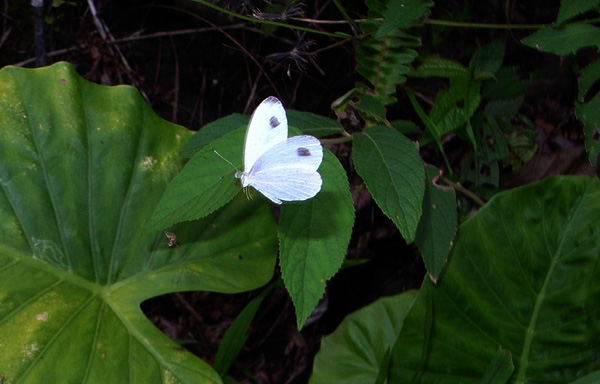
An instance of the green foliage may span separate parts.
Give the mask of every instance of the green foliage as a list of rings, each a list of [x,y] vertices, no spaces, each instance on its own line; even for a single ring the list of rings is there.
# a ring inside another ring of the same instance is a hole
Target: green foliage
[[[394,96],[397,86],[407,80],[404,75],[408,73],[410,69],[408,66],[417,56],[417,52],[411,48],[420,46],[420,38],[408,32],[395,29],[386,34],[384,37],[366,37],[358,41],[357,51],[358,57],[358,63],[357,72],[363,76],[372,86],[372,93],[376,100],[383,106],[393,103],[396,100]]]
[[[386,9],[383,15],[383,20],[375,37],[380,38],[388,34],[393,30],[398,29],[405,29],[411,26],[415,20],[424,16],[433,3],[419,0],[389,0],[386,6]]]
[[[487,374],[500,349],[511,352],[515,369],[510,382],[525,383],[569,382],[599,368],[597,358],[600,348],[600,293],[598,259],[600,252],[600,183],[596,178],[555,176],[534,184],[498,194],[472,218],[460,226],[446,269],[436,285],[426,278],[418,297],[406,318],[393,352],[390,367],[390,382],[478,383],[483,375]]]
[[[421,46],[420,36],[406,29],[416,20],[425,16],[432,5],[431,1],[410,0],[394,0],[388,1],[370,0],[365,2],[369,9],[369,20],[361,24],[361,28],[366,34],[357,41],[357,57],[358,63],[357,70],[370,84],[357,83],[353,89],[334,102],[334,109],[341,112],[349,105],[360,111],[367,120],[381,123],[386,122],[386,115],[385,106],[395,102],[396,87],[406,81],[406,75],[410,70],[410,65],[418,55],[414,48]],[[383,18],[381,22],[374,19]]]
[[[249,335],[249,328],[260,306],[265,298],[272,290],[276,285],[272,283],[250,302],[236,318],[227,331],[216,354],[213,367],[224,380],[231,365],[243,347]]]
[[[288,123],[291,127],[295,127],[304,134],[311,135],[317,137],[322,137],[339,134],[345,131],[342,126],[338,121],[334,120],[308,112],[303,112],[292,110],[287,110]]]
[[[345,257],[354,221],[354,209],[345,171],[331,152],[325,149],[323,163],[319,170],[323,179],[322,189],[315,197],[301,204],[286,204],[282,206],[279,227],[281,273],[286,287],[292,298],[296,310],[298,327],[301,328],[316,306],[323,295],[326,281],[332,277],[340,268]]]
[[[417,295],[417,291],[409,291],[402,294],[381,299],[347,316],[333,333],[323,338],[320,350],[315,357],[313,372],[310,380],[311,384],[351,384],[374,383],[381,369],[386,372],[385,357],[386,353],[394,344],[402,327],[404,319]]]
[[[522,40],[524,44],[542,51],[549,52],[559,55],[575,54],[579,50],[586,47],[594,46],[600,48],[600,29],[590,24],[583,22],[575,22],[558,27],[552,26],[546,26]],[[579,84],[578,99],[575,103],[575,115],[583,125],[585,137],[585,146],[591,166],[596,166],[600,153],[600,127],[598,123],[600,119],[600,97],[596,94],[589,99],[585,97],[592,86],[600,80],[600,66],[596,60],[579,71],[578,86]],[[577,15],[589,11],[598,5],[598,0],[572,1],[563,0],[557,20],[557,24],[562,24]]]
[[[357,172],[365,182],[374,199],[382,210],[394,222],[408,243],[413,241],[417,230],[417,226],[422,212],[422,204],[425,186],[425,172],[416,145],[396,131],[385,127],[374,126],[359,134],[354,134],[353,161]]]
[[[575,115],[581,121],[584,126],[585,140],[585,145],[590,163],[595,166],[600,155],[600,96],[596,93],[590,100],[586,100],[586,96],[589,90],[600,78],[600,60],[597,60],[580,71],[578,80],[579,90],[579,94],[578,99],[575,104]]]
[[[447,187],[443,187],[438,184],[438,179],[441,173],[437,168],[430,166],[425,166],[427,178],[422,208],[422,215],[418,225],[415,241],[423,257],[424,262],[428,272],[434,279],[438,277],[447,259],[455,233],[457,224],[457,210],[456,197],[453,189]]]
[[[585,47],[594,46],[600,47],[600,29],[586,23],[573,23],[560,28],[545,26],[541,29],[523,39],[522,43],[528,46],[544,52],[548,52],[560,55],[574,54],[578,50]]]
[[[182,160],[176,154],[190,132],[158,118],[132,87],[105,87],[92,84],[80,78],[71,65],[59,63],[47,68],[31,70],[8,67],[0,70],[0,145],[2,192],[0,198],[0,290],[0,375],[6,383],[74,382],[217,383],[221,380],[212,368],[176,344],[151,324],[140,309],[140,302],[157,295],[186,290],[209,290],[221,292],[240,292],[261,286],[272,277],[276,254],[275,224],[267,206],[240,198],[205,219],[171,227],[177,238],[178,247],[169,247],[169,240],[162,231],[145,231],[145,226],[168,181],[182,168]]]
[[[190,158],[197,152],[215,140],[240,127],[246,127],[249,122],[249,117],[241,114],[232,114],[207,124],[199,131],[184,143],[179,153],[182,157]]]
[[[556,24],[561,24],[579,15],[579,14],[583,14],[591,10],[600,5],[600,0],[563,0],[559,9]]]

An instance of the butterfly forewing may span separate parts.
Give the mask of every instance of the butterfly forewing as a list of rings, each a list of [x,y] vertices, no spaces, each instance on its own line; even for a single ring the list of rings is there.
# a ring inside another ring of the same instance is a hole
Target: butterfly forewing
[[[308,171],[316,172],[322,161],[323,155],[323,150],[319,140],[312,136],[305,135],[292,137],[276,144],[257,159],[249,173],[253,175],[266,172],[267,173],[280,168],[291,169],[292,167],[305,169]]]
[[[257,107],[252,116],[246,134],[244,152],[244,172],[248,173],[260,156],[273,146],[287,139],[288,131],[287,117],[284,109],[280,101],[274,97],[268,97]]]

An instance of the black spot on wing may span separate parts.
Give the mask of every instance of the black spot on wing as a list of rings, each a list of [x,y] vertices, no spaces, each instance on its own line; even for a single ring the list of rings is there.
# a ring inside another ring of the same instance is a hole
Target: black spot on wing
[[[297,149],[297,152],[298,156],[307,157],[307,156],[311,156],[309,149],[301,147]]]
[[[281,124],[280,123],[276,116],[272,116],[269,122],[272,129],[276,128],[277,127]]]

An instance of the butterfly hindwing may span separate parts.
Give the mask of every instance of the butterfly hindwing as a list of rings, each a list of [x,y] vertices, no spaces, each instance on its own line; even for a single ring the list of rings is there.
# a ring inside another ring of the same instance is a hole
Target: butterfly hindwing
[[[287,139],[288,131],[288,127],[286,114],[282,104],[276,97],[267,97],[255,110],[250,120],[245,139],[244,156],[244,172],[248,173],[259,157],[274,145]]]
[[[276,204],[280,204],[284,201],[299,201],[308,199],[314,196],[320,191],[322,184],[322,180],[320,174],[316,171],[310,171],[305,168],[300,167],[284,168],[272,169],[267,173],[263,173],[253,174],[249,184]]]

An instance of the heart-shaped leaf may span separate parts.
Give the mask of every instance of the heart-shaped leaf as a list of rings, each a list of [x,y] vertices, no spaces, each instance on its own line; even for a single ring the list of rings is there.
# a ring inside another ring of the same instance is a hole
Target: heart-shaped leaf
[[[47,68],[31,70],[9,67],[0,71],[0,247],[0,375],[2,383],[199,383],[217,383],[221,380],[213,369],[166,337],[141,313],[140,302],[153,296],[181,290],[211,290],[223,292],[237,292],[261,286],[272,276],[277,246],[275,226],[268,206],[238,200],[203,220],[182,224],[170,229],[169,238],[161,231],[146,232],[146,224],[169,179],[181,169],[183,160],[177,155],[183,141],[190,137],[189,131],[159,119],[134,88],[128,87],[103,87],[85,81],[65,62]]]

